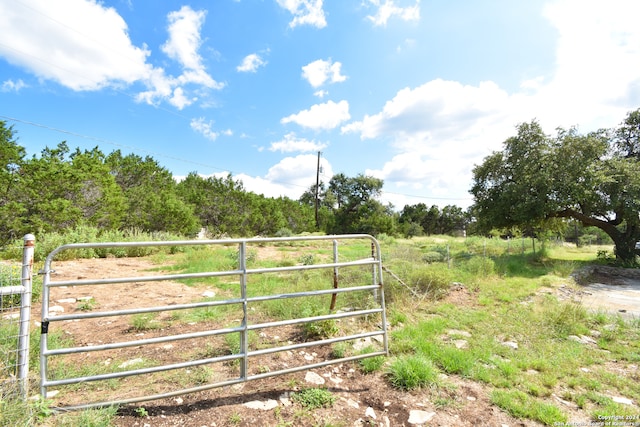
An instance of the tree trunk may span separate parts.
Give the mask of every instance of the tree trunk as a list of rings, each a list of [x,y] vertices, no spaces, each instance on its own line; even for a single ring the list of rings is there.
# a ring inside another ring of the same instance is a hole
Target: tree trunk
[[[636,256],[640,254],[635,248],[636,242],[640,240],[640,234],[638,224],[634,223],[631,224],[627,223],[624,232],[616,227],[620,224],[620,220],[616,223],[609,222],[590,217],[572,209],[566,209],[552,215],[556,217],[573,218],[579,220],[584,226],[593,226],[601,229],[613,240],[615,247],[615,253],[617,262],[626,266],[636,266]]]

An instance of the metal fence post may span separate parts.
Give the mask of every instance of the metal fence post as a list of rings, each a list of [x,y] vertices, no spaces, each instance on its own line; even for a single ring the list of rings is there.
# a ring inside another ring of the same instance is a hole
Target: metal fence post
[[[18,376],[20,387],[20,392],[25,400],[28,393],[29,355],[30,339],[31,306],[32,300],[32,279],[33,261],[35,245],[35,236],[31,234],[24,235],[23,259],[22,263],[21,284],[24,288],[21,299],[18,351]]]

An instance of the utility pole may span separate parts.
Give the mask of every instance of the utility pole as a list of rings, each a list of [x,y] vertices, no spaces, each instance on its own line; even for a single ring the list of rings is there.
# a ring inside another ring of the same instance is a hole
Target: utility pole
[[[322,152],[318,151],[317,162],[316,186],[315,189],[315,218],[316,230],[319,230],[319,220],[318,216],[319,202],[319,186],[320,164],[320,159],[321,153]]]

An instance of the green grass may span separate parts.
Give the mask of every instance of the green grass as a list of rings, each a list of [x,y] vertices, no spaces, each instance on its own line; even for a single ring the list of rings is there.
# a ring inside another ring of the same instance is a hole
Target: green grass
[[[491,395],[491,401],[496,405],[515,417],[520,418],[526,418],[540,422],[546,425],[564,425],[568,418],[559,408],[553,405],[539,401],[533,398],[529,394],[516,390],[512,391],[500,390],[495,390]]]
[[[408,356],[401,356],[396,359],[390,364],[387,375],[389,382],[395,387],[404,390],[413,390],[437,384],[439,371],[433,362],[424,356],[412,355]]]
[[[331,407],[337,399],[330,391],[322,388],[307,388],[291,394],[291,400],[296,403],[307,409],[313,409],[325,407]]]

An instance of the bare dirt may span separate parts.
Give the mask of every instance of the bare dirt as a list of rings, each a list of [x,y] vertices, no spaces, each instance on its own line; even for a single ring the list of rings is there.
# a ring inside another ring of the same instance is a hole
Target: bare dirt
[[[308,372],[303,371],[159,400],[123,406],[113,422],[117,426],[194,426],[391,426],[427,425],[432,426],[540,426],[534,421],[515,419],[491,403],[489,386],[454,376],[443,378],[444,387],[407,392],[393,388],[380,371],[366,375],[352,362],[312,370],[325,380],[324,386],[338,398],[333,407],[307,410],[290,399],[292,393],[308,387],[319,387],[307,382]],[[109,285],[52,288],[51,304],[62,308],[58,315],[80,312],[84,297],[91,297],[94,310],[104,311],[145,306],[171,305],[197,300],[206,289],[188,286],[175,282],[140,282],[123,291],[115,292]],[[100,277],[126,277],[164,274],[146,259],[109,258],[55,262],[52,281],[77,280]],[[79,346],[119,341],[136,334],[149,337],[168,332],[159,330],[137,331],[132,329],[130,320],[113,317],[79,321],[51,322],[51,328],[59,328]],[[204,340],[193,343],[174,342],[170,345],[143,346],[121,349],[108,357],[91,352],[72,360],[79,365],[93,363],[100,357],[104,358],[102,363],[148,357],[167,363],[184,359],[184,355],[206,345]],[[114,392],[107,388],[79,388],[75,391],[61,393],[51,399],[58,405],[76,404],[86,399],[95,400]],[[119,398],[130,396],[136,387],[145,386],[153,392],[166,392],[173,385],[165,378],[143,384],[132,378],[115,391]],[[477,303],[477,296],[465,286],[453,286],[445,299],[457,305],[472,306]],[[577,295],[594,305],[601,304],[609,289],[602,286],[634,286],[628,283],[613,285],[609,282],[582,289],[585,293]],[[303,358],[305,353],[295,352],[285,357],[265,358],[256,365],[265,370],[292,362],[288,359]],[[573,422],[588,422],[588,415],[553,395],[550,399],[569,414]],[[280,340],[294,341],[298,338],[294,331],[283,329],[268,333],[281,335]],[[171,326],[170,334],[181,333],[203,325],[180,324]],[[320,349],[308,356],[318,359],[329,358],[329,349]],[[418,410],[429,419],[424,425],[413,421]],[[276,406],[269,409],[258,409],[247,406],[251,402]],[[633,293],[634,306],[621,308],[629,313],[638,308],[638,296]],[[620,309],[612,304],[609,308],[614,311]],[[40,319],[37,311],[34,319]],[[229,372],[235,368],[229,364]]]

